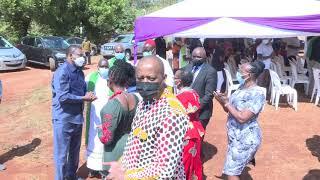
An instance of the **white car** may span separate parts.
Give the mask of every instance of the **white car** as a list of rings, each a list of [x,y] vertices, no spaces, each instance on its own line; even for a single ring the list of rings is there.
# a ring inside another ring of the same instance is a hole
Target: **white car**
[[[9,43],[7,40],[0,36],[0,71],[5,70],[11,70],[22,69],[26,67],[27,60],[25,55],[18,49]]]

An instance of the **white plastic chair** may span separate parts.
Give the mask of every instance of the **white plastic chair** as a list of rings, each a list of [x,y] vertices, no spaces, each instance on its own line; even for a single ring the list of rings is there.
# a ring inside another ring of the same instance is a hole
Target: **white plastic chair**
[[[309,86],[309,79],[306,75],[302,74],[298,74],[297,68],[294,62],[290,61],[289,60],[292,73],[292,76],[291,87],[294,88],[295,84],[304,84],[304,88],[305,94],[306,95],[308,94]]]
[[[286,75],[282,69],[282,67],[280,63],[280,62],[275,61],[274,64],[275,62],[276,67],[276,71],[282,83],[290,85],[292,78],[292,76],[290,76]]]
[[[272,105],[275,105],[277,111],[279,103],[280,95],[286,95],[287,97],[287,102],[290,104],[288,105],[292,105],[296,112],[297,110],[297,98],[298,100],[297,92],[295,89],[290,86],[286,84],[281,84],[280,79],[276,72],[269,70],[270,74],[272,87],[271,96]]]
[[[320,97],[320,69],[312,68],[313,72],[314,81],[314,85],[312,93],[310,102],[312,102],[313,99],[316,92],[315,103],[315,105],[318,105]]]
[[[228,59],[227,61],[227,65],[228,64],[230,69],[230,73],[233,79],[234,78],[236,77],[237,67],[236,60],[235,62],[234,56],[231,55]]]
[[[231,97],[230,96],[233,90],[237,90],[239,88],[240,84],[235,84],[233,83],[231,75],[228,69],[226,68],[224,68],[226,76],[226,87],[227,97]]]
[[[231,76],[231,78],[233,82],[237,82],[236,74],[235,73],[237,72],[233,73],[232,74],[232,69],[231,71],[230,67],[228,63],[224,63],[225,68],[228,70]]]
[[[300,74],[306,74],[308,71],[308,69],[304,68],[305,59],[302,58],[298,56],[297,57],[296,63],[297,67],[297,72]]]
[[[286,72],[288,72],[288,74],[291,74],[291,68],[287,66],[285,66],[284,60],[283,56],[279,55],[277,56],[275,56],[274,59],[275,62],[279,62],[281,66],[282,71],[283,69],[282,74],[285,75],[286,75]]]

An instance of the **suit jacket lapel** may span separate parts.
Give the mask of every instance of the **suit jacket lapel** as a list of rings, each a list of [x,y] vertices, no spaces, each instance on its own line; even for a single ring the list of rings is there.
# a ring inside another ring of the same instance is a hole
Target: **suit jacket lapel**
[[[207,64],[203,64],[203,65],[200,70],[200,71],[192,84],[192,88],[193,88],[197,85],[198,85],[199,82],[198,82],[201,77],[204,76],[207,66]]]

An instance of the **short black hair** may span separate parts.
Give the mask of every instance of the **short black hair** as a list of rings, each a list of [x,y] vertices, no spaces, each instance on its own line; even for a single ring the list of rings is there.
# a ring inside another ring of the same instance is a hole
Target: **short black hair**
[[[129,85],[129,81],[130,79],[135,77],[135,71],[132,65],[126,62],[121,60],[117,60],[111,68],[110,67],[109,74],[109,81],[111,81],[117,85],[121,87],[126,87]]]
[[[68,56],[73,53],[76,49],[82,49],[81,46],[77,45],[70,45],[66,50],[66,55]]]
[[[191,85],[193,81],[193,73],[189,71],[185,71],[184,69],[179,69],[180,73],[180,76],[181,84],[183,87],[187,87],[191,86]]]
[[[253,62],[250,63],[251,68],[250,66],[250,71],[249,71],[255,78],[259,77],[260,74],[264,71],[265,65],[263,62],[259,61],[255,61]]]

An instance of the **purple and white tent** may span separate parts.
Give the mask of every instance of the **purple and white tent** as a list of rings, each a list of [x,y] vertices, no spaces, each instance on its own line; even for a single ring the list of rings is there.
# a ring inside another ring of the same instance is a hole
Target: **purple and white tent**
[[[320,1],[310,0],[186,0],[142,17],[137,18],[135,22],[135,37],[137,41],[163,36],[190,37],[197,37],[202,38],[206,37],[221,38],[247,38],[276,37],[284,37],[305,36],[320,35]]]
[[[141,41],[162,36],[184,37],[213,38],[274,38],[304,36],[320,36],[320,1],[312,0],[185,0],[181,2],[155,12],[141,17],[137,18],[135,22],[135,42]]]

